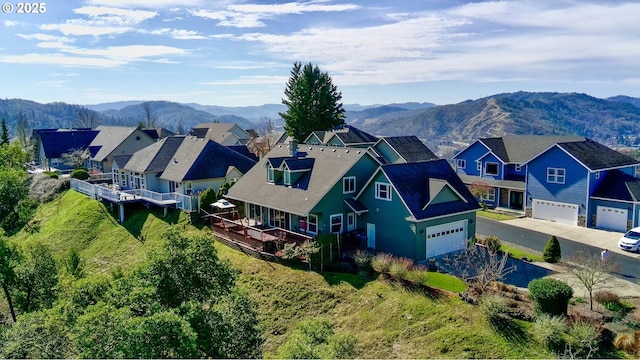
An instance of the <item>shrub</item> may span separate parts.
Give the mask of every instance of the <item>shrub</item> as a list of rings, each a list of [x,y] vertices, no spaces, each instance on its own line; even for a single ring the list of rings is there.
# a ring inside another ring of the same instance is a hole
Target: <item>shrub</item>
[[[413,265],[413,260],[407,258],[401,257],[403,258],[396,258],[392,260],[389,268],[389,272],[394,278],[402,279],[406,278],[407,274]]]
[[[616,293],[609,291],[604,290],[602,291],[598,291],[594,293],[594,300],[599,303],[601,304],[608,303],[619,303],[620,301],[620,297]]]
[[[76,169],[71,172],[70,177],[73,178],[81,180],[85,180],[89,179],[90,176],[87,170],[81,169]]]
[[[206,188],[200,195],[200,209],[206,211],[206,212],[210,212],[212,211],[211,206],[211,204],[215,202],[217,200],[216,198],[216,194],[212,188]]]
[[[31,177],[29,189],[29,198],[39,203],[44,203],[53,200],[57,195],[65,190],[68,184],[68,180],[52,178],[44,174],[36,174]]]
[[[557,263],[561,258],[561,248],[559,242],[555,236],[551,236],[546,245],[543,252],[543,257],[546,262],[553,263]]]
[[[640,330],[635,330],[637,331],[625,333],[621,333],[616,336],[613,343],[616,349],[623,350],[627,353],[635,356],[640,353]]]
[[[480,308],[490,324],[493,328],[500,328],[509,317],[509,308],[506,302],[505,298],[495,295],[488,295],[482,297],[480,301]]]
[[[49,178],[58,179],[58,174],[56,172],[48,171],[44,171],[43,174],[47,175]]]
[[[478,243],[487,247],[489,251],[494,252],[496,252],[500,250],[502,245],[500,239],[496,236],[491,235],[493,236],[488,236],[478,239],[477,242]]]
[[[582,359],[589,359],[597,352],[598,346],[599,326],[590,321],[583,320],[573,323],[569,328],[566,339],[566,355],[573,359],[579,358]]]
[[[371,259],[371,266],[373,270],[379,273],[388,273],[393,260],[393,256],[389,254],[384,253],[380,253],[375,256]]]
[[[539,278],[531,281],[528,286],[531,296],[535,303],[536,313],[546,313],[552,315],[567,315],[568,303],[573,295],[573,289],[567,284],[559,280],[551,278]]]
[[[548,349],[557,352],[564,350],[564,334],[567,328],[566,323],[562,317],[558,316],[552,316],[545,314],[541,314],[536,319],[532,326],[532,334],[534,339],[539,343],[543,345]]]
[[[370,264],[372,257],[372,256],[368,251],[364,250],[357,250],[354,255],[354,259],[355,263],[359,269],[363,270],[367,270],[371,268],[371,264]]]

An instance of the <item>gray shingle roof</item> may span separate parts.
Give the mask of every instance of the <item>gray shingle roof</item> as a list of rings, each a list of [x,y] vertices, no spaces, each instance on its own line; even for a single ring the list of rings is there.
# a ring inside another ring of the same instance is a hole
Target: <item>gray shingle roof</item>
[[[613,170],[608,172],[601,183],[592,195],[593,197],[617,200],[637,202],[640,201],[640,179],[618,170]]]
[[[438,158],[422,141],[415,136],[397,136],[395,137],[385,137],[381,139],[391,146],[405,161],[409,162],[428,161],[438,159]]]
[[[584,141],[586,138],[578,136],[550,136],[528,135],[506,135],[502,137],[492,138],[482,138],[478,140],[489,148],[493,154],[505,163],[510,163],[521,164],[528,161],[548,148],[559,142],[569,142]]]
[[[460,212],[476,210],[481,207],[445,159],[410,163],[381,165],[381,169],[404,201],[412,215],[418,220]],[[445,182],[453,189],[462,196],[464,200],[439,203],[426,206],[439,192],[445,186]]]
[[[162,172],[173,158],[177,150],[185,138],[184,136],[172,136],[160,140],[147,147],[136,152],[128,162],[125,167],[126,170],[142,173],[147,172]]]
[[[99,126],[95,129],[100,132],[95,137],[90,145],[92,149],[92,156],[94,161],[103,161],[138,128],[134,127],[103,126]],[[150,137],[142,132],[141,133],[142,136]]]
[[[346,172],[365,156],[370,158],[368,152],[363,149],[355,148],[336,148],[317,146],[301,146],[298,154],[314,160],[313,169],[305,175],[308,179],[300,179],[308,183],[301,187],[289,187],[282,185],[275,185],[267,182],[267,172],[265,164],[269,159],[290,158],[288,146],[284,145],[279,145],[269,152],[265,157],[230,188],[227,197],[233,199],[247,202],[285,211],[305,217],[318,203],[333,186],[340,181]]]
[[[568,152],[591,170],[596,170],[634,165],[640,164],[638,161],[628,156],[622,154],[606,146],[589,139],[584,140],[586,141],[559,143],[558,146]]]

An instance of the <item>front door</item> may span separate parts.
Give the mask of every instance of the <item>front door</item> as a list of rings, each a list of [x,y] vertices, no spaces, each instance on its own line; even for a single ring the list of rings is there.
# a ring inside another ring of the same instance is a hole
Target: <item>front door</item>
[[[176,189],[176,183],[173,181],[169,181],[169,193],[174,193]]]
[[[371,249],[375,249],[375,224],[369,223],[367,223],[367,247]]]
[[[355,214],[353,213],[347,213],[347,231],[354,231],[355,229]]]
[[[511,191],[509,197],[509,207],[513,209],[522,210],[523,208],[523,192],[517,191]]]

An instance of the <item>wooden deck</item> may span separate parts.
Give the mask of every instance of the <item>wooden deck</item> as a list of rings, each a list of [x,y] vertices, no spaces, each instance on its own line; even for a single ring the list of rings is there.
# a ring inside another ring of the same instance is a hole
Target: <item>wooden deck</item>
[[[301,244],[307,241],[314,241],[313,237],[279,228],[265,228],[261,226],[252,225],[246,220],[231,220],[218,215],[213,214],[209,216],[211,220],[211,227],[215,233],[225,237],[231,240],[243,243],[255,249],[265,252],[273,254],[283,247],[285,243],[294,243]]]

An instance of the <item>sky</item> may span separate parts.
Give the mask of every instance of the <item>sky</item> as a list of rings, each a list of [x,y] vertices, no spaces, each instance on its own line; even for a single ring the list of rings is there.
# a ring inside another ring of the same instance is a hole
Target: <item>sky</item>
[[[508,92],[525,91],[578,92],[602,98],[618,95],[640,97],[640,2],[572,0],[487,1],[391,0],[344,1],[340,0],[295,1],[191,0],[46,0],[33,7],[31,3],[5,2],[0,13],[0,97],[27,99],[44,103],[94,104],[130,100],[158,100],[225,106],[250,106],[281,102],[293,62],[311,63],[328,73],[342,95],[342,103],[366,105],[411,102],[429,102],[442,105]]]

